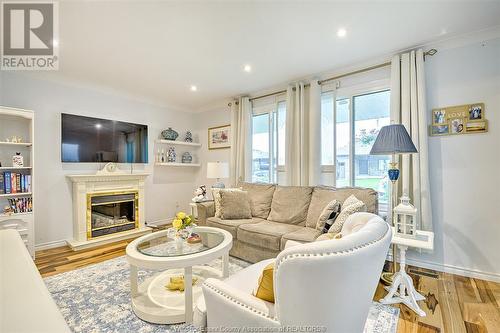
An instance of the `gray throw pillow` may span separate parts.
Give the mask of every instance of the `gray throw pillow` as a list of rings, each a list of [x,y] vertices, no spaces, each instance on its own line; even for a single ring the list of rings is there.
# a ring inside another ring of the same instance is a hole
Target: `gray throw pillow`
[[[220,200],[220,219],[248,219],[252,218],[250,203],[247,191],[233,191],[219,190]]]

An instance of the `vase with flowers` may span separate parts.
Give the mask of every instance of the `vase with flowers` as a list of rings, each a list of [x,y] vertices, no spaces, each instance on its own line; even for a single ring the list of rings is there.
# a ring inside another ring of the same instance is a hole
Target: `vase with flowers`
[[[178,249],[181,249],[184,243],[191,235],[196,225],[192,216],[187,214],[183,212],[178,212],[175,217],[172,223],[172,228],[168,228],[168,233],[169,237],[174,239]]]

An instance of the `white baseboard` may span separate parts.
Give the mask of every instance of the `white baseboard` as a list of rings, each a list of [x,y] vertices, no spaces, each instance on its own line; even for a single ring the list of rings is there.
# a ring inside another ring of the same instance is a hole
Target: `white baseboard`
[[[476,278],[489,281],[500,283],[500,274],[487,272],[465,268],[447,264],[440,264],[432,262],[414,259],[407,258],[406,263],[412,266],[424,268],[446,273],[458,275],[471,278]],[[388,253],[387,260],[392,261],[392,253]]]
[[[168,219],[163,219],[152,221],[146,222],[146,226],[160,226],[165,225],[172,224],[173,218],[166,218]]]
[[[35,245],[35,251],[44,250],[45,250],[58,247],[66,246],[67,244],[66,240],[58,240],[60,241],[55,241],[38,244]]]

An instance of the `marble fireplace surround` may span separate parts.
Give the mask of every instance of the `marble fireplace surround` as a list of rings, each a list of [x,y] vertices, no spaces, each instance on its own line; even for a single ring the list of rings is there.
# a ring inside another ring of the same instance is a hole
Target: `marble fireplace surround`
[[[147,173],[126,173],[120,170],[107,171],[104,169],[92,175],[86,174],[66,175],[73,185],[73,239],[67,239],[68,245],[74,250],[76,250],[93,247],[120,240],[139,236],[152,231],[151,229],[145,226],[145,179],[150,175]],[[123,192],[126,191],[138,191],[138,227],[134,229],[113,234],[87,239],[87,194],[92,193]]]

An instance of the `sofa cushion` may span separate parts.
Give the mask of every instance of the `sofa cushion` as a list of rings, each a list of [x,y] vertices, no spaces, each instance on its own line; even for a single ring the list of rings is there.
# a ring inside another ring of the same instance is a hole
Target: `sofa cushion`
[[[249,197],[252,216],[267,219],[271,209],[271,204],[273,196],[276,186],[272,184],[260,184],[252,183],[240,182],[239,186],[244,190],[248,192]]]
[[[225,219],[251,219],[252,217],[248,195],[248,192],[244,191],[228,191],[223,190],[219,191],[220,199],[220,218]]]
[[[285,249],[285,245],[288,240],[296,241],[302,243],[306,243],[314,241],[317,237],[321,235],[321,231],[314,228],[303,227],[303,228],[297,230],[283,235],[281,242],[281,250]]]
[[[304,228],[296,225],[267,221],[263,221],[263,222],[247,224],[243,224],[238,227],[237,234],[237,240],[256,246],[273,250],[280,250],[281,239],[283,235]]]
[[[306,226],[308,227],[315,228],[319,217],[325,206],[334,199],[336,199],[343,203],[350,195],[355,195],[357,198],[365,203],[367,207],[367,211],[372,213],[377,214],[378,210],[378,195],[376,191],[372,189],[351,187],[337,188],[323,186],[319,186],[314,188],[312,195],[311,200],[307,214]]]
[[[270,213],[267,219],[270,221],[300,225],[304,225],[307,215],[308,209],[311,199],[312,187],[298,186],[277,186],[273,196]]]
[[[211,217],[207,219],[207,226],[212,227],[220,228],[225,230],[231,233],[235,240],[237,236],[237,228],[242,225],[247,224],[257,223],[265,221],[264,219],[256,218],[246,219],[242,219],[226,220],[219,218],[215,217]]]

